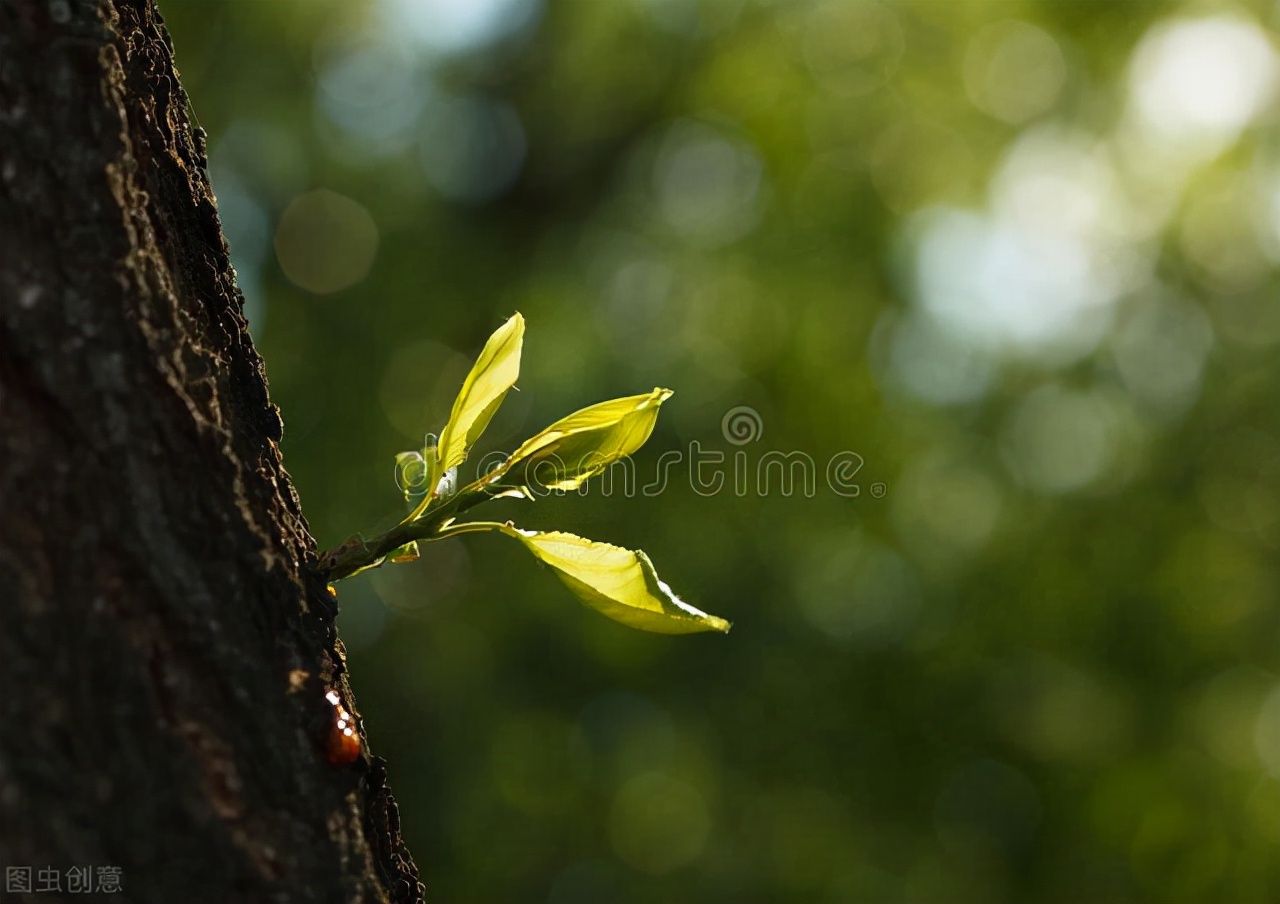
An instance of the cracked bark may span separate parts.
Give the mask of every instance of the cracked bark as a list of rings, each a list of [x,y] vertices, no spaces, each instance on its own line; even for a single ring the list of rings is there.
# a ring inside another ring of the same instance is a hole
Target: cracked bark
[[[119,866],[128,901],[415,901],[423,892],[403,841],[383,762],[364,752],[351,766],[331,766],[324,751],[334,711],[324,694],[334,688],[355,713],[334,626],[335,606],[315,568],[315,546],[278,452],[281,424],[248,333],[206,171],[204,135],[191,124],[166,31],[151,0],[0,0],[0,599],[5,615],[0,641],[0,866]]]

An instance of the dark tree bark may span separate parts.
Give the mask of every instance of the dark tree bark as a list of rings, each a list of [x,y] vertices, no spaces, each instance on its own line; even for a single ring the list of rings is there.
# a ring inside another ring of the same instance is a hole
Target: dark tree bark
[[[191,124],[164,25],[150,0],[0,0],[0,603],[0,866],[56,867],[109,866],[122,868],[123,900],[135,902],[410,901],[422,898],[417,872],[401,840],[383,763],[363,750],[354,764],[332,765],[325,754],[335,709],[324,697],[333,688],[354,712],[334,625],[335,605],[315,567],[315,546],[278,452],[282,426],[249,336],[207,176],[203,134]]]

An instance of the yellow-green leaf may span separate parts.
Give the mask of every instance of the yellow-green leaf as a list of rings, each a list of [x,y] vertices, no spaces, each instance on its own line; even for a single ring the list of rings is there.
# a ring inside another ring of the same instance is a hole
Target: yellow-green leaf
[[[599,403],[580,410],[554,423],[523,443],[494,474],[495,481],[518,467],[525,468],[529,480],[542,487],[555,490],[572,490],[613,464],[638,450],[653,432],[660,406],[673,394],[670,389],[655,388],[652,392]]]
[[[651,561],[645,553],[583,538],[570,533],[521,530],[509,524],[474,523],[458,524],[453,532],[483,529],[497,530],[521,542],[534,556],[554,570],[563,583],[587,605],[607,616],[631,627],[659,633],[678,634],[712,631],[727,632],[731,624],[726,620],[706,613],[683,601],[659,578]]]
[[[392,551],[386,557],[387,561],[394,563],[407,563],[419,560],[420,554],[419,547],[417,541],[412,541]]]
[[[438,472],[442,474],[464,461],[469,451],[493,417],[507,393],[518,379],[525,321],[517,312],[491,335],[456,397],[448,422],[442,432],[438,446]]]
[[[410,521],[419,517],[428,507],[437,494],[438,483],[445,474],[465,460],[470,449],[481,435],[519,375],[524,329],[524,318],[517,312],[490,336],[459,391],[452,408],[449,419],[434,450],[423,449],[427,465],[426,482],[427,492],[405,520]]]

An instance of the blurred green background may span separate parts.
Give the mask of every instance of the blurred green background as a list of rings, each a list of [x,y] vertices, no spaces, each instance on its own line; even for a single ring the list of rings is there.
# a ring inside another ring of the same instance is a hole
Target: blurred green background
[[[722,492],[698,493],[680,468],[660,495],[614,493],[503,504],[491,516],[647,549],[668,581],[692,603],[736,622],[732,635],[673,638],[635,633],[583,608],[512,542],[481,536],[431,545],[420,560],[342,583],[340,627],[374,751],[389,758],[409,842],[436,901],[473,902],[1259,902],[1280,900],[1280,406],[1280,144],[1275,3],[682,0],[236,0],[219,3],[163,1],[192,105],[210,137],[212,176],[252,326],[285,420],[284,456],[321,545],[391,526],[402,514],[391,458],[441,426],[459,382],[487,334],[516,309],[529,320],[522,380],[482,444],[501,450],[577,406],[662,385],[676,390],[636,468],[648,483],[661,453],[699,446],[726,454]],[[817,466],[815,493],[761,491],[754,468],[768,450],[805,452]],[[863,463],[836,493],[824,469],[842,451]],[[758,436],[737,446],[721,420],[740,405]]]

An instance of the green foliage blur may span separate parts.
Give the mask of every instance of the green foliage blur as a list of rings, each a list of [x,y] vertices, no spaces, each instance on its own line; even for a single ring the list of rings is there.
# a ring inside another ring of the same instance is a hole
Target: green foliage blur
[[[212,176],[252,326],[285,420],[284,457],[321,544],[388,528],[404,515],[392,457],[439,428],[468,365],[491,330],[518,309],[529,322],[523,375],[481,445],[503,450],[570,409],[664,385],[677,390],[635,466],[641,484],[653,483],[663,453],[683,453],[662,491],[504,502],[486,516],[647,549],[666,581],[694,605],[735,621],[730,636],[667,637],[631,631],[579,606],[514,544],[481,535],[426,545],[422,559],[342,583],[340,628],[374,752],[388,758],[410,845],[437,902],[730,902],[1266,902],[1280,899],[1280,356],[1280,169],[1274,3],[780,0],[163,0],[185,86],[209,138]],[[813,495],[756,479],[766,452],[804,452],[816,467]],[[707,482],[724,475],[719,493],[690,480],[688,452],[696,442]]]

